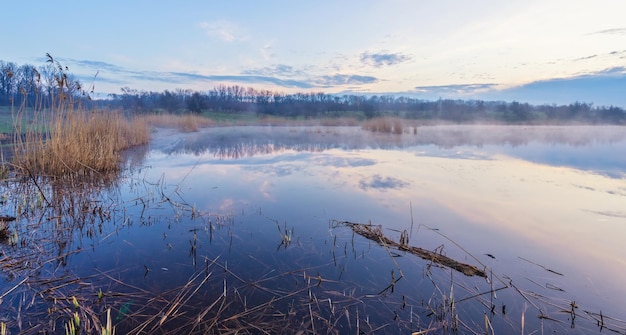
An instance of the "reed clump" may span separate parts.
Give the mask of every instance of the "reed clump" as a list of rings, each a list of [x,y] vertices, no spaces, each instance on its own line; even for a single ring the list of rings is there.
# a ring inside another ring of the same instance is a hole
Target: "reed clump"
[[[398,134],[402,134],[404,130],[403,121],[402,119],[395,117],[382,117],[380,118],[376,118],[363,121],[362,126],[363,129],[375,132],[387,133]]]
[[[149,127],[143,120],[135,118],[126,118],[121,112],[90,110],[85,106],[91,101],[92,87],[91,92],[86,92],[79,81],[73,79],[67,68],[47,54],[48,61],[51,65],[53,86],[48,87],[48,94],[42,94],[43,83],[41,74],[34,69],[35,75],[31,84],[33,93],[21,86],[22,101],[18,109],[11,108],[13,123],[13,153],[9,161],[11,166],[29,175],[54,176],[83,175],[96,173],[106,173],[120,170],[121,151],[134,146],[147,143],[150,138]]]
[[[118,112],[88,112],[84,110],[75,110],[70,108],[54,113],[50,122],[42,122],[22,132],[18,129],[14,148],[15,152],[12,158],[12,165],[31,174],[54,176],[62,176],[70,174],[88,174],[92,172],[104,173],[118,171],[120,167],[120,154],[122,150],[138,145],[147,143],[150,139],[149,126],[140,119],[128,119]]]
[[[200,115],[190,114],[179,115],[171,114],[149,114],[140,116],[139,119],[150,127],[176,128],[183,132],[195,132],[204,127],[214,126],[215,125],[214,121]]]

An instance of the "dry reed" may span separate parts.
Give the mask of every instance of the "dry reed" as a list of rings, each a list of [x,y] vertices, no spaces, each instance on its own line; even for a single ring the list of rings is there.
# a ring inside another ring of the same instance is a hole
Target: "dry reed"
[[[215,125],[215,122],[199,115],[189,114],[180,115],[168,114],[149,114],[138,117],[140,120],[148,125],[148,126],[153,127],[176,128],[184,132],[194,132],[199,130],[199,128],[211,126]]]
[[[11,165],[34,179],[35,175],[62,176],[112,172],[120,170],[121,151],[134,146],[147,143],[149,139],[149,128],[143,121],[136,119],[127,119],[119,112],[90,111],[83,105],[91,99],[90,95],[94,91],[88,92],[84,91],[80,82],[71,79],[67,67],[63,66],[50,55],[45,54],[54,71],[55,87],[51,89],[48,97],[44,97],[35,85],[34,92],[29,92],[22,88],[22,101],[17,111],[11,106],[13,122],[13,154],[10,160]],[[27,99],[30,93],[35,93],[36,98],[34,104]],[[33,69],[37,75],[35,79],[39,85],[42,77]],[[48,101],[47,107],[44,101]]]
[[[30,174],[54,176],[63,176],[71,174],[89,174],[93,172],[104,173],[120,170],[120,154],[122,150],[138,145],[147,143],[149,139],[149,129],[146,123],[139,119],[127,119],[118,112],[88,112],[81,110],[67,109],[62,112],[58,112],[50,117],[51,121],[47,122],[43,118],[35,121],[34,125],[25,130],[16,127],[16,133],[21,135],[16,136],[15,151],[12,161],[12,165]]]
[[[404,130],[403,122],[407,121],[400,118],[390,117],[385,117],[381,118],[377,118],[364,121],[362,125],[363,129],[375,132],[388,133],[398,134],[402,134]]]

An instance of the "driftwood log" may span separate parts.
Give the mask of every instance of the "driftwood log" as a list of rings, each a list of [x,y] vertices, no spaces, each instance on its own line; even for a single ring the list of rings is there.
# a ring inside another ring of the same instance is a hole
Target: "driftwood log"
[[[421,257],[421,258],[455,270],[460,272],[467,276],[474,276],[487,277],[485,271],[479,269],[475,266],[459,262],[451,258],[436,252],[431,251],[421,248],[408,245],[408,236],[402,235],[399,242],[394,241],[383,234],[381,225],[354,223],[346,221],[340,222],[337,223],[349,226],[355,233],[373,241],[382,246],[391,247]]]

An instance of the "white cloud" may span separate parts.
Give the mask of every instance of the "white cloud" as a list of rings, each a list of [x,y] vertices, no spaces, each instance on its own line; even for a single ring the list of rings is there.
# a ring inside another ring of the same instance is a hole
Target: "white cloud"
[[[229,21],[223,20],[220,20],[212,22],[201,22],[199,25],[202,30],[209,36],[227,42],[231,42],[245,40],[247,39],[247,36],[241,27],[234,23]]]
[[[271,42],[267,42],[260,50],[260,53],[265,61],[267,61],[271,59],[275,56],[273,49],[273,41],[269,41]]]

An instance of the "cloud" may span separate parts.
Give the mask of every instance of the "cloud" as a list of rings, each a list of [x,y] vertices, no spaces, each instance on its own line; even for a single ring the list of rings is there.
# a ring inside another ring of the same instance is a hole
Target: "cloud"
[[[109,63],[100,61],[92,60],[79,60],[71,58],[55,57],[54,60],[59,62],[61,66],[70,68],[69,69],[71,73],[75,66],[76,67],[86,68],[95,72],[98,71],[107,71],[113,73],[117,73],[126,71],[124,69],[116,65]],[[42,63],[47,63],[49,58],[43,57],[39,57],[35,59]]]
[[[100,61],[88,60],[64,59],[61,60],[70,62],[75,65],[95,70],[100,71],[106,71],[114,73],[124,72],[123,68],[113,64]]]
[[[354,85],[369,84],[378,82],[378,78],[369,76],[354,75],[334,74],[336,75],[324,76],[319,77],[315,80],[318,85],[329,87],[327,86],[345,85]]]
[[[316,162],[325,166],[330,166],[339,168],[352,167],[360,167],[371,166],[377,164],[377,161],[372,159],[356,158],[333,157],[327,156],[329,157],[322,157]]]
[[[284,64],[277,64],[269,67],[251,69],[242,71],[242,74],[251,75],[246,77],[257,78],[272,78],[273,83],[281,86],[309,88],[318,87],[329,87],[343,85],[359,85],[379,82],[376,77],[353,74],[340,74],[317,76],[310,76],[306,71]],[[291,78],[301,78],[298,80],[292,79],[290,80],[278,79],[282,77]],[[296,85],[291,85],[287,86],[283,83],[291,83],[289,84],[299,83]]]
[[[410,184],[396,178],[390,177],[382,177],[379,175],[374,175],[368,180],[361,180],[359,183],[360,188],[366,190],[370,188],[385,190],[386,189],[400,189],[408,186]]]
[[[70,58],[64,58],[60,57],[54,59],[64,67],[67,66],[70,73],[80,80],[82,83],[86,83],[98,85],[98,83],[103,83],[119,85],[124,85],[128,83],[123,78],[134,72],[128,71],[121,67],[110,63],[94,60],[81,60]],[[42,62],[46,62],[48,58],[38,58]]]
[[[415,90],[420,93],[427,93],[445,95],[467,95],[474,94],[491,90],[496,88],[499,85],[491,83],[485,84],[458,84],[450,85],[428,86],[419,86],[415,87]]]
[[[77,78],[83,83],[87,83],[91,85],[92,81],[97,87],[98,83],[105,83],[119,85],[125,85],[126,83],[125,81],[113,78],[100,74],[96,75],[89,76],[85,75],[78,75]]]
[[[598,31],[591,33],[592,34],[600,34],[619,35],[626,35],[626,28],[611,28],[613,29],[609,29]]]
[[[233,23],[225,20],[218,20],[220,21],[208,22],[203,22],[199,23],[199,27],[209,36],[227,42],[239,41],[248,39],[247,37],[240,27]]]
[[[302,69],[298,69],[286,64],[278,64],[267,67],[245,70],[239,74],[209,75],[187,72],[159,71],[144,71],[130,70],[110,63],[94,60],[60,59],[63,65],[68,64],[71,70],[84,82],[92,82],[96,73],[95,83],[100,82],[122,86],[135,85],[137,81],[163,83],[184,86],[204,83],[227,82],[236,83],[241,85],[266,84],[292,89],[301,89],[324,88],[346,85],[358,85],[374,83],[379,80],[375,77],[352,74],[340,74],[320,76],[312,76]]]
[[[573,60],[576,61],[587,60],[592,59],[598,57],[598,55],[594,55],[596,54],[588,56],[575,59]]]
[[[280,79],[275,77],[254,75],[204,75],[192,73],[176,72],[157,72],[153,73],[145,72],[143,74],[135,75],[134,78],[144,80],[165,82],[168,83],[178,83],[183,84],[191,81],[202,82],[216,82],[223,81],[244,83],[251,84],[256,83],[271,84],[288,88],[312,88],[313,85],[305,81]]]
[[[421,99],[434,100],[439,98],[450,99],[475,99],[491,101],[519,101],[534,104],[568,104],[576,102],[582,102],[591,103],[597,106],[614,106],[626,108],[626,67],[620,66],[581,74],[577,76],[566,78],[556,78],[531,82],[513,87],[507,87],[502,84],[493,83],[485,84],[457,84],[434,86],[418,86],[410,91],[387,93],[399,96],[415,97]]]
[[[262,75],[267,76],[295,77],[296,76],[303,77],[307,74],[304,71],[295,69],[291,66],[283,64],[278,64],[268,67],[246,70],[242,71],[242,74]]]
[[[624,55],[626,55],[626,50],[622,50],[620,51],[616,50],[609,52],[609,55],[616,56],[622,56],[619,58],[624,58]]]
[[[589,74],[581,76],[582,77],[591,77],[600,75],[603,76],[622,76],[626,75],[626,67],[612,67],[606,69]]]
[[[626,107],[626,97],[624,93],[626,90],[626,67],[614,67],[569,78],[558,78],[533,82],[499,91],[495,91],[485,95],[488,98],[494,98],[500,100],[511,100],[524,101],[537,104],[569,104],[577,101],[592,103],[595,105],[602,106],[612,105],[624,108]]]
[[[378,53],[373,53],[365,52],[360,55],[360,59],[363,63],[372,65],[375,67],[389,66],[402,63],[407,61],[412,58],[408,56],[400,53],[388,53],[384,52]]]

